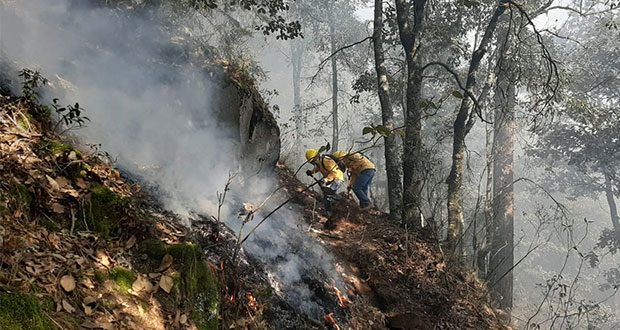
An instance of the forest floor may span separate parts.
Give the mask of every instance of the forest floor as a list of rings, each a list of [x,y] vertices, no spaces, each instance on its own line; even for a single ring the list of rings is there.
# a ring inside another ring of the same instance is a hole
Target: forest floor
[[[77,150],[67,140],[53,133],[51,121],[40,106],[27,103],[24,98],[0,97],[0,329],[334,329],[506,329],[486,302],[486,290],[473,273],[463,269],[448,267],[437,243],[422,241],[388,221],[385,214],[360,212],[354,201],[341,202],[335,216],[329,220],[323,217],[319,193],[302,190],[306,187],[281,165],[276,169],[289,195],[299,195],[294,201],[302,207],[309,232],[334,255],[347,284],[344,294],[333,287],[318,288],[337,308],[321,320],[310,320],[275,294],[260,263],[240,252],[237,259],[230,259],[236,249],[236,235],[210,217],[198,216],[189,228],[176,216],[161,209],[157,200],[141,186],[127,179],[105,161],[104,152],[95,148],[88,152]]]
[[[95,148],[85,151],[76,149],[67,138],[53,133],[53,123],[47,108],[26,99],[0,95],[0,330],[76,329],[229,329],[229,325],[256,311],[246,311],[248,304],[225,303],[225,275],[220,266],[206,260],[206,254],[179,218],[161,209],[156,199],[142,188],[124,177],[105,160],[104,152]],[[212,231],[205,236],[212,241],[218,240]]]
[[[385,319],[385,323],[389,329],[508,329],[487,303],[488,291],[472,271],[461,267],[448,267],[438,241],[424,241],[387,219],[387,214],[376,211],[361,211],[355,201],[342,193],[346,200],[334,206],[335,214],[329,219],[325,218],[320,193],[310,190],[303,191],[306,186],[294,177],[294,173],[286,167],[278,166],[281,184],[287,187],[289,194],[301,194],[293,201],[302,207],[309,232],[325,245],[340,263],[347,284],[346,295],[354,302],[360,300],[377,308]],[[357,329],[356,315],[349,315],[349,324]],[[367,325],[358,328],[363,329],[374,328]]]

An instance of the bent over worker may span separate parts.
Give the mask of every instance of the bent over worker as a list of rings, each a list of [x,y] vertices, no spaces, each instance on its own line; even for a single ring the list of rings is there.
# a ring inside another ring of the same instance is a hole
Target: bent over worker
[[[372,203],[369,197],[369,189],[376,171],[375,165],[365,156],[358,152],[344,153],[346,152],[337,152],[333,155],[339,158],[346,166],[351,176],[349,180],[348,190],[353,190],[359,201],[361,210],[365,210],[372,207]]]
[[[328,213],[328,216],[331,216],[332,208],[331,202],[340,200],[342,198],[337,194],[337,190],[344,184],[344,174],[336,162],[330,157],[324,155],[320,155],[317,149],[310,149],[305,154],[306,158],[314,167],[315,169],[306,171],[307,176],[311,176],[319,171],[324,177],[318,182],[323,192],[324,202],[325,208]]]

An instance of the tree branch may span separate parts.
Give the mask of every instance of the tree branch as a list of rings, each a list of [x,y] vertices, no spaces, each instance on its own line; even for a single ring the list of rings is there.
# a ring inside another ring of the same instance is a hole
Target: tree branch
[[[429,67],[435,65],[443,67],[446,71],[452,75],[460,89],[464,92],[464,94],[472,100],[476,108],[476,109],[481,110],[481,108],[476,97],[467,89],[465,87],[460,80],[458,74],[446,64],[441,62],[428,62],[421,70],[422,72]],[[481,121],[490,123],[484,119],[480,114]],[[476,113],[480,113],[478,110]]]
[[[321,61],[318,67],[318,69],[316,73],[312,76],[310,84],[307,86],[309,87],[314,84],[315,79],[322,70],[327,62],[329,60],[340,52],[346,49],[353,47],[373,38],[373,36],[367,36],[367,37],[361,40],[351,44],[342,47],[338,49],[326,58]]]

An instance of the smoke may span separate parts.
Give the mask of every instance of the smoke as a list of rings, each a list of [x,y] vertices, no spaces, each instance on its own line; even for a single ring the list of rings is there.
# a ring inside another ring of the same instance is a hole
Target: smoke
[[[55,98],[62,90],[64,103],[79,102],[90,120],[86,128],[75,131],[84,142],[101,144],[101,148],[117,158],[119,166],[158,188],[166,208],[183,216],[194,212],[215,214],[217,209],[216,191],[224,189],[229,173],[239,171],[239,128],[218,118],[219,111],[239,104],[222,104],[220,81],[213,80],[201,69],[190,63],[188,50],[171,39],[170,32],[191,34],[188,30],[172,24],[161,11],[131,15],[95,5],[91,1],[39,0],[18,1],[0,0],[0,54],[7,57],[19,67],[38,69],[51,80],[64,86],[48,93]],[[323,312],[312,300],[312,291],[303,277],[318,271],[329,276],[342,288],[342,282],[327,252],[304,233],[299,212],[291,207],[283,209],[265,223],[245,245],[245,251],[264,260],[274,284],[307,313],[315,317]],[[240,221],[235,217],[236,203],[263,200],[276,185],[276,180],[265,174],[254,178],[240,177],[233,184],[229,200],[224,207],[224,221],[235,230],[239,230]]]

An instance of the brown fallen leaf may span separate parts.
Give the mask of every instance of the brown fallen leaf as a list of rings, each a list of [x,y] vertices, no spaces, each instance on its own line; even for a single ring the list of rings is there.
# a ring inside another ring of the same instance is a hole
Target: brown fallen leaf
[[[98,322],[98,327],[99,327],[105,330],[115,330],[116,328],[113,323],[109,322]]]
[[[88,316],[92,315],[93,314],[93,310],[90,306],[84,305],[83,304],[84,313]]]
[[[89,186],[89,184],[81,178],[79,178],[76,180],[76,184],[79,188],[83,189],[87,189]]]
[[[132,235],[126,243],[125,246],[126,249],[131,249],[135,244],[137,240],[136,236],[134,235]]]
[[[72,313],[76,310],[75,309],[68,301],[63,299],[62,302],[62,306],[64,310],[70,313]]]
[[[52,204],[52,208],[53,212],[61,214],[65,212],[65,210],[64,206],[56,202]]]
[[[168,276],[164,275],[160,278],[159,285],[166,293],[170,293],[171,290],[174,284],[174,282],[172,278]]]
[[[97,298],[90,296],[88,296],[83,299],[83,304],[85,305],[89,305],[96,302],[97,300]]]
[[[72,292],[75,288],[76,285],[74,277],[71,275],[64,275],[60,280],[60,284],[62,287],[66,292]]]
[[[154,279],[162,275],[160,274],[162,273],[149,273],[148,276],[149,278]]]
[[[56,180],[47,175],[46,176],[46,177],[52,189],[52,190],[56,191],[60,190],[60,187]]]
[[[70,182],[67,178],[60,176],[55,179],[55,180],[58,185],[61,189],[66,187],[69,186],[70,186]]]
[[[90,278],[84,278],[81,282],[81,284],[85,286],[86,288],[93,289],[96,287]]]
[[[96,257],[98,262],[107,267],[108,266],[111,264],[111,260],[110,258],[104,250],[97,250],[96,253]]]
[[[160,272],[167,269],[167,268],[171,266],[173,261],[173,257],[171,255],[167,254],[162,258],[162,260],[159,267],[156,270],[156,272]]]
[[[148,279],[143,276],[139,276],[134,282],[132,285],[132,290],[137,293],[142,291],[149,292],[153,289],[153,285],[152,284]]]
[[[89,320],[87,320],[83,322],[81,326],[84,328],[92,329],[97,328],[99,328],[99,325],[96,323]]]

